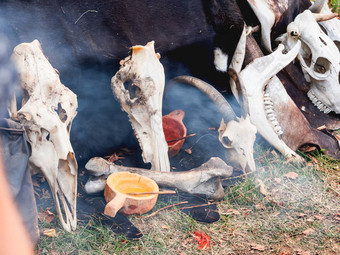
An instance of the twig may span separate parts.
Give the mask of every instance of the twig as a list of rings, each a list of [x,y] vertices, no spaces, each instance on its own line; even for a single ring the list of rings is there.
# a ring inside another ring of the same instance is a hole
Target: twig
[[[196,133],[194,133],[189,135],[176,139],[167,141],[165,141],[169,143],[170,142],[174,142],[188,138],[196,135]]]
[[[144,217],[147,218],[152,217],[159,213],[159,212],[175,206],[188,203],[188,201],[185,201],[181,202],[174,204],[161,208],[154,212]]]
[[[249,172],[247,173],[236,176],[230,177],[221,178],[220,176],[221,181],[235,179],[246,177],[249,175],[254,174],[254,172]]]
[[[151,192],[130,192],[126,194],[128,195],[142,195],[157,194],[176,194],[176,191],[168,190],[163,190],[165,191]]]
[[[98,11],[96,10],[88,10],[86,11],[80,15],[78,19],[73,23],[76,24],[77,24],[77,23],[83,16],[89,12],[98,13]]]

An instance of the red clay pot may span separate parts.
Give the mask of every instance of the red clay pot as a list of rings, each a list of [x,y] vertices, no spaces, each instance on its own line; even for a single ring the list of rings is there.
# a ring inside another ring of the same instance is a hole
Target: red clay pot
[[[185,126],[182,121],[185,115],[185,112],[181,110],[175,110],[170,113],[162,117],[163,129],[165,137],[165,138],[168,143],[168,153],[169,157],[172,157],[176,155],[180,150],[185,140],[185,139],[180,140],[171,142],[168,142],[169,141],[175,140],[183,137],[187,135],[187,130]]]

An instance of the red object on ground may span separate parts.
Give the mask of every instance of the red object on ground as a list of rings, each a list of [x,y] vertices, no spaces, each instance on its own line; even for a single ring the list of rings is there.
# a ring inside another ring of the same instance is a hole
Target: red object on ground
[[[165,137],[166,141],[170,141],[178,139],[183,137],[186,136],[187,131],[185,126],[182,121],[185,115],[185,112],[181,110],[175,110],[170,113],[162,117],[163,130]],[[181,140],[170,142],[168,142],[168,151],[169,157],[172,157],[176,155],[180,150],[185,140],[186,139],[181,139]]]
[[[193,234],[194,237],[197,242],[198,242],[199,246],[198,248],[202,250],[208,248],[210,245],[210,237],[206,234],[198,231],[194,231]]]

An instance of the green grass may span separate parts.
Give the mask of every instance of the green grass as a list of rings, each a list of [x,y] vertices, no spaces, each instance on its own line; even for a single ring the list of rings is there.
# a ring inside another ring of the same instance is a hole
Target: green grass
[[[153,217],[139,216],[129,216],[135,226],[141,230],[144,235],[141,239],[132,241],[116,235],[111,232],[105,227],[91,223],[84,226],[79,226],[73,234],[63,231],[55,218],[50,224],[40,223],[40,228],[55,228],[57,232],[57,238],[42,236],[37,249],[37,254],[182,254],[260,254],[340,254],[340,228],[336,216],[339,211],[340,199],[338,195],[340,186],[339,161],[333,160],[321,154],[313,154],[303,155],[307,160],[302,164],[287,161],[272,150],[265,147],[257,146],[256,153],[257,172],[250,175],[245,178],[226,188],[225,198],[218,202],[218,210],[221,216],[220,220],[212,224],[206,224],[198,223],[190,217],[173,208],[162,211]],[[211,245],[205,250],[198,250],[198,244],[191,233],[195,231],[202,231],[211,237]],[[178,197],[174,196],[173,200],[168,203],[158,202],[155,209],[161,208],[172,203],[178,203]],[[299,175],[296,179],[291,179],[284,176],[291,171]],[[307,229],[313,229],[313,233],[303,234]],[[262,182],[266,193],[259,189]],[[260,245],[261,251],[255,249]]]
[[[332,11],[335,12],[340,13],[340,4],[339,0],[330,0],[329,3],[329,5]]]

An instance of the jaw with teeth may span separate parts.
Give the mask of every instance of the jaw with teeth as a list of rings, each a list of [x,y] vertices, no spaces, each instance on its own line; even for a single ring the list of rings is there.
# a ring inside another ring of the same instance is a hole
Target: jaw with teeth
[[[267,118],[271,123],[274,130],[280,138],[283,133],[282,128],[279,123],[277,119],[277,116],[274,110],[274,105],[270,96],[268,93],[264,93],[264,107]]]
[[[321,102],[312,91],[313,90],[309,90],[307,94],[308,97],[314,105],[315,106],[321,111],[325,113],[326,114],[330,113],[332,110]]]
[[[282,53],[284,46],[280,45],[276,51],[269,55],[263,57],[257,58],[243,69],[240,73],[240,77],[243,82],[245,96],[248,100],[250,117],[252,122],[257,128],[262,137],[264,138],[272,145],[284,155],[289,157],[293,156],[298,157],[297,154],[280,138],[283,134],[283,130],[280,125],[274,109],[274,104],[269,95],[272,95],[274,90],[280,82],[280,81],[275,75],[295,58],[300,48],[300,44],[297,44],[293,49],[286,54]]]

